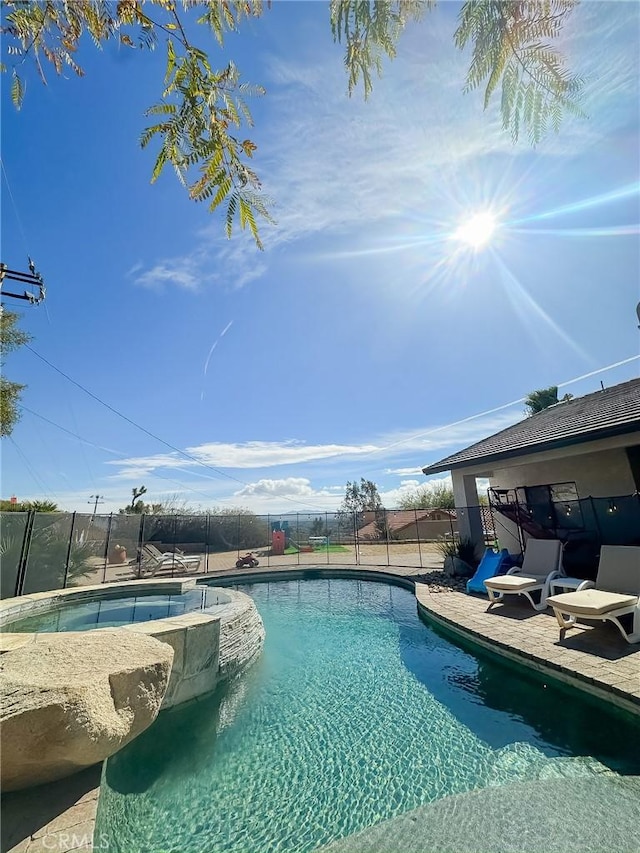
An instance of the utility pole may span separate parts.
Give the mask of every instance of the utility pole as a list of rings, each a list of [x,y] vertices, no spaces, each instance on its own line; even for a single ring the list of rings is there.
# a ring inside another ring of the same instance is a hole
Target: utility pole
[[[37,305],[44,301],[46,294],[43,276],[36,270],[34,262],[29,257],[28,262],[29,272],[26,272],[10,269],[4,263],[0,263],[0,295],[14,299],[25,300],[33,305]],[[22,293],[14,292],[9,292],[3,289],[6,281],[13,281],[27,286]],[[33,291],[34,287],[36,290],[35,294]]]
[[[91,495],[88,503],[93,503],[94,505],[92,516],[92,520],[94,519],[96,514],[98,505],[104,502],[103,500],[104,496],[100,495]]]

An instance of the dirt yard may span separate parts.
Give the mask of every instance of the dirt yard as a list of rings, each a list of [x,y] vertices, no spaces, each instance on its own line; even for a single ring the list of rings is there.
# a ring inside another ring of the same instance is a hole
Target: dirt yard
[[[275,557],[265,548],[254,551],[260,562],[260,569],[317,565],[354,566],[388,566],[391,570],[404,574],[418,574],[422,570],[433,570],[442,568],[443,559],[434,543],[404,543],[392,542],[388,545],[369,543],[359,545],[357,554],[355,545],[344,545],[345,551],[338,553],[327,553],[320,550],[310,553],[300,553]],[[135,577],[135,565],[109,564],[105,568],[104,563],[96,561],[95,569],[82,578],[76,579],[75,585],[84,585],[100,583],[104,580],[108,582],[121,581]],[[233,551],[203,555],[197,571],[188,573],[194,576],[217,574],[234,570],[238,552]],[[169,577],[172,573],[170,566],[156,573],[158,577]],[[181,574],[179,564],[175,564],[175,575]]]

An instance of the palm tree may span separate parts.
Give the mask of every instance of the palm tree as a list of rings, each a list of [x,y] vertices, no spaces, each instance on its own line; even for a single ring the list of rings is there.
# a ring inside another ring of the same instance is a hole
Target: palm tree
[[[536,390],[529,393],[525,399],[526,411],[527,415],[530,416],[538,413],[549,407],[558,403],[558,386],[550,386],[549,388]]]

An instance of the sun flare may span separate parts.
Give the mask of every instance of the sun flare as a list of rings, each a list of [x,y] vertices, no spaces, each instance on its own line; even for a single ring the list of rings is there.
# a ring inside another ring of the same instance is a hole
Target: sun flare
[[[488,245],[491,241],[497,226],[497,222],[495,217],[490,211],[484,211],[476,214],[462,223],[453,234],[454,239],[466,244],[475,250],[478,250]]]

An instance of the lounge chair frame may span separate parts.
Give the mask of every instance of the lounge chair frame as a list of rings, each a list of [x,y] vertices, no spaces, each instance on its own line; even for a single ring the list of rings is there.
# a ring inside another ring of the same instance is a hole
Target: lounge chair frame
[[[142,546],[142,553],[140,562],[133,565],[133,570],[137,577],[153,577],[159,570],[169,567],[180,569],[187,573],[193,573],[198,571],[202,558],[196,555],[190,556],[172,552],[161,552],[153,545],[147,543]]]
[[[564,639],[567,631],[582,620],[593,621],[612,622],[618,629],[626,641],[631,644],[640,643],[640,603],[624,607],[599,615],[588,615],[583,613],[575,615],[563,609],[563,605],[555,605],[551,602],[556,618],[560,627],[560,640]],[[627,631],[618,617],[633,614],[632,627],[631,632]]]
[[[513,575],[523,575],[523,579],[527,577],[527,549],[525,549],[525,556],[523,566],[510,568],[505,575],[487,579],[484,583],[489,599],[488,612],[496,603],[503,602],[505,595],[522,595],[527,598],[534,610],[541,611],[546,610],[551,580],[565,576],[562,567],[562,546],[559,540],[536,540],[530,539],[527,548],[529,548],[531,542],[543,541],[548,542],[557,542],[557,551],[556,564],[544,578],[538,576],[531,579],[531,583],[523,589],[503,590],[492,587],[492,582],[499,583],[502,577]],[[532,594],[540,592],[540,600],[536,601]]]
[[[571,592],[558,597],[552,595],[548,603],[553,609],[560,628],[560,640],[564,639],[567,631],[579,622],[612,622],[627,642],[631,644],[640,643],[640,546],[612,546],[604,545],[601,550],[598,572],[595,583],[595,589],[602,592],[615,592],[635,597],[635,602],[625,604],[602,613],[586,612],[583,603],[578,610],[571,606]],[[637,567],[637,576],[631,575],[632,581],[622,570],[623,578],[616,571],[616,565],[625,562],[633,568]],[[630,629],[624,625],[621,619],[632,616]],[[588,584],[593,587],[593,583]]]

